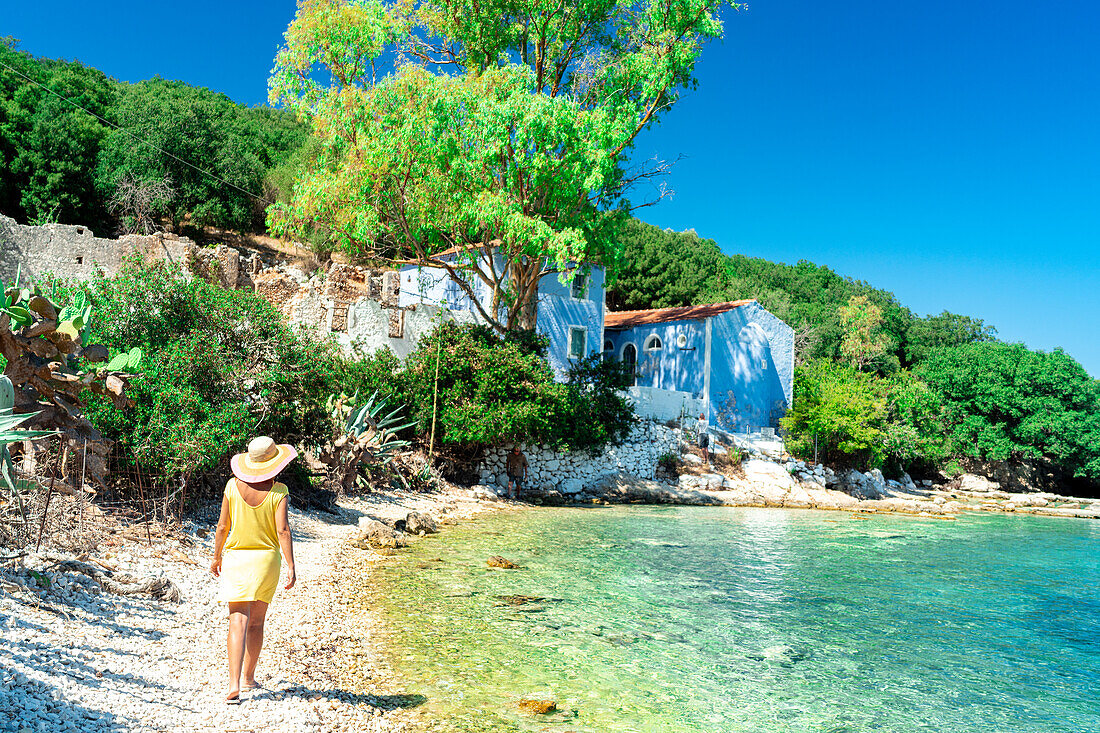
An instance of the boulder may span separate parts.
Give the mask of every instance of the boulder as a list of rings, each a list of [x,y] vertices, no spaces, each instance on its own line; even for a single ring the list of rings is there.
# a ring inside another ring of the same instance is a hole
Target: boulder
[[[783,467],[771,462],[751,457],[742,464],[746,479],[753,484],[771,485],[785,489],[791,488],[794,484],[794,479]]]
[[[861,500],[874,500],[884,498],[887,494],[884,483],[880,484],[875,482],[872,474],[864,474],[851,468],[840,476],[840,484],[842,489],[854,497]]]
[[[437,524],[434,518],[427,514],[413,511],[407,514],[405,522],[405,532],[412,534],[428,534],[438,532]]]
[[[699,476],[701,487],[710,490],[718,490],[722,489],[725,477],[719,474],[713,473],[709,473]]]
[[[357,547],[364,549],[376,549],[387,548],[391,549],[406,546],[407,542],[403,533],[377,520],[362,517],[360,521],[360,534],[353,543]]]
[[[703,459],[699,456],[692,453],[687,453],[683,455],[682,454],[681,459],[683,463],[691,465],[702,465]]]
[[[501,556],[492,556],[487,561],[488,567],[504,569],[519,569],[519,565]]]
[[[965,491],[984,493],[1000,490],[1000,484],[992,481],[982,476],[967,473],[962,475],[959,479],[959,489]]]

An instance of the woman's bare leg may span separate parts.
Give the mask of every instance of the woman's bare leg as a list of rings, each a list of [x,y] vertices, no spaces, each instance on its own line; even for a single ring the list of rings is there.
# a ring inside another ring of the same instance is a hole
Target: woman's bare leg
[[[227,638],[227,645],[230,687],[227,699],[239,697],[242,666],[245,653],[245,642],[247,629],[249,622],[250,602],[229,602],[229,628]]]
[[[248,624],[245,638],[243,676],[243,688],[254,688],[259,686],[255,678],[255,672],[263,641],[265,619],[269,604],[263,601],[256,600],[249,604]]]

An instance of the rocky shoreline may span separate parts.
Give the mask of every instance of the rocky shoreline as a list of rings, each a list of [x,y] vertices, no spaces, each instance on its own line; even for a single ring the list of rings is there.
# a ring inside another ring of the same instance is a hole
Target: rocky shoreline
[[[620,472],[603,475],[576,493],[564,493],[555,489],[537,488],[524,492],[521,498],[532,503],[557,506],[575,504],[611,503],[667,504],[840,510],[861,513],[894,513],[951,518],[963,512],[992,512],[1095,519],[1100,519],[1100,499],[1063,496],[1047,492],[1003,492],[997,484],[977,475],[965,474],[947,483],[919,485],[912,481],[886,481],[878,471],[863,473],[852,471],[839,475],[805,473],[795,462],[790,466],[751,457],[739,465],[735,476],[700,465],[675,477],[651,480]],[[480,485],[472,488],[472,495],[483,500],[497,500],[502,494],[500,487]]]
[[[145,577],[168,578],[182,592],[182,603],[106,593],[89,577],[59,571],[57,554],[25,555],[3,552],[8,561],[0,564],[0,731],[22,733],[53,731],[412,731],[423,726],[417,708],[423,699],[407,694],[386,667],[376,616],[364,606],[371,565],[387,560],[385,551],[366,552],[354,546],[361,518],[375,517],[393,522],[413,511],[438,518],[440,524],[454,523],[502,506],[477,501],[464,492],[431,494],[393,492],[342,503],[334,516],[291,510],[299,581],[292,591],[280,591],[270,610],[258,676],[263,688],[245,693],[242,706],[225,706],[225,606],[214,601],[217,585],[209,573],[213,521],[186,522],[182,530],[147,543],[121,539],[104,541],[94,554],[81,556],[78,561]]]
[[[370,605],[372,569],[390,558],[416,535],[490,511],[523,506],[502,500],[495,488],[479,486],[433,494],[393,492],[342,502],[333,516],[292,510],[300,584],[272,604],[259,675],[263,688],[246,694],[241,707],[223,704],[225,607],[215,601],[216,585],[209,573],[213,518],[186,522],[180,530],[148,543],[122,536],[102,542],[95,553],[67,559],[117,572],[171,580],[182,596],[181,603],[105,593],[92,578],[58,569],[58,554],[3,553],[0,559],[0,731],[178,731],[255,730],[413,732],[430,724],[417,709],[424,700],[408,693],[386,666],[385,631]],[[1100,519],[1100,501],[1043,493],[1013,494],[980,477],[965,475],[948,485],[879,482],[874,474],[829,486],[775,462],[749,458],[734,477],[712,472],[700,464],[672,479],[650,480],[619,473],[604,475],[578,495],[536,489],[523,497],[535,504],[650,503],[826,509],[866,514],[886,512],[950,518],[970,510]]]

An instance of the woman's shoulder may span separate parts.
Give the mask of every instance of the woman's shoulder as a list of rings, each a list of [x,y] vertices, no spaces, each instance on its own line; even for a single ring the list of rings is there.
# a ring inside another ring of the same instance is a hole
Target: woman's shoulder
[[[289,489],[287,485],[281,482],[277,482],[273,484],[270,492],[278,497],[287,496],[289,493]]]

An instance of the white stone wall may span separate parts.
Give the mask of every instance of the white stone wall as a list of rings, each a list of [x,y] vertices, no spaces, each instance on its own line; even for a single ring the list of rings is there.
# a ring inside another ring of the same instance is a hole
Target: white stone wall
[[[636,414],[640,417],[660,421],[677,420],[682,416],[692,420],[706,410],[706,402],[701,399],[696,399],[688,392],[660,389],[642,386],[632,386],[626,392],[634,407]]]
[[[594,484],[599,477],[610,473],[623,472],[640,478],[655,479],[658,461],[662,455],[669,453],[679,454],[681,438],[678,430],[653,421],[641,421],[621,445],[606,447],[595,456],[585,451],[560,453],[547,446],[521,445],[530,465],[527,486],[546,490],[554,489],[564,494],[577,494]],[[507,486],[505,459],[512,446],[490,449],[479,469],[481,483]]]

